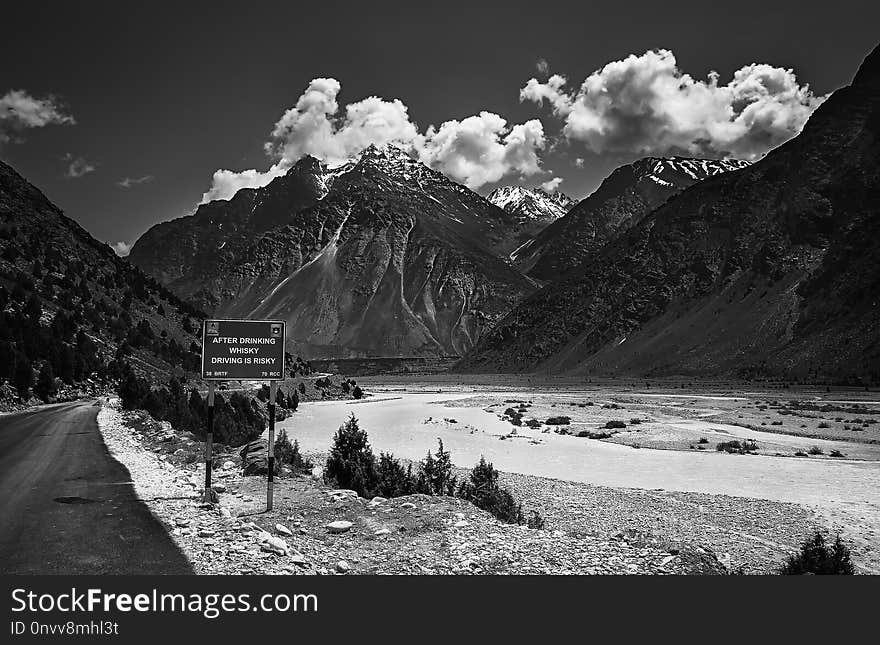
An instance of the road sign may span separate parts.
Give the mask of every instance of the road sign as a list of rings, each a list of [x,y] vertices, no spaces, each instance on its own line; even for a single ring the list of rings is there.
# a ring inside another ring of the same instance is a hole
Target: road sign
[[[203,327],[202,360],[202,377],[206,380],[248,380],[267,381],[280,380],[284,378],[285,338],[285,322],[279,321],[226,320],[206,320]]]

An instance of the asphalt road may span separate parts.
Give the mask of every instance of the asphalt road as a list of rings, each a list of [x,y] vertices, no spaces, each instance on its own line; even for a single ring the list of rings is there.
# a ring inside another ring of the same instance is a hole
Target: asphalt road
[[[0,574],[184,574],[193,572],[190,564],[143,502],[137,498],[127,469],[111,457],[98,430],[96,419],[99,408],[92,400],[48,406],[23,413],[0,416]]]

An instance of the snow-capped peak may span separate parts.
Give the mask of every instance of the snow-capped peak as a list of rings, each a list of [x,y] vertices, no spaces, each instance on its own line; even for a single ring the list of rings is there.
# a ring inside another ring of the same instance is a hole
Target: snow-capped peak
[[[544,220],[556,219],[565,215],[576,202],[560,191],[550,193],[540,188],[526,188],[521,186],[513,185],[497,188],[488,195],[488,201],[508,212],[516,215],[523,219]]]

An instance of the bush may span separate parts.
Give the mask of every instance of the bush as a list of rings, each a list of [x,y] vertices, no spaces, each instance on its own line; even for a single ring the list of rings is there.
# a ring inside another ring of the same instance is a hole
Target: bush
[[[356,491],[359,496],[367,498],[375,496],[378,490],[379,476],[376,459],[369,444],[367,433],[359,428],[358,422],[353,413],[345,424],[338,429],[334,436],[334,442],[326,462],[324,474],[325,481],[338,487]]]
[[[605,423],[604,429],[621,429],[626,428],[626,424],[622,421],[616,420],[612,420]]]
[[[356,399],[361,399],[363,396],[363,392],[360,386],[355,385],[352,391],[352,396]]]
[[[732,440],[725,442],[719,442],[716,446],[716,450],[720,452],[725,452],[733,454],[747,454],[755,451],[759,448],[756,442],[752,440],[745,440],[741,442],[737,440]]]
[[[411,465],[406,468],[391,454],[382,452],[380,456],[378,466],[378,494],[383,497],[390,498],[413,494],[417,488]]]
[[[700,437],[697,443],[700,444],[708,444],[709,442],[709,440],[705,437]]]
[[[830,456],[832,457],[839,458],[844,458],[845,456],[846,455],[839,450],[835,449],[830,452]]]
[[[823,421],[818,424],[818,428],[822,429],[826,429],[830,427],[828,423]]]
[[[544,530],[545,526],[545,520],[537,511],[533,510],[530,515],[527,522],[527,526],[532,529]]]
[[[517,503],[515,499],[508,489],[500,487],[498,483],[498,473],[491,464],[481,457],[480,461],[472,470],[468,481],[462,482],[458,492],[459,497],[472,502],[475,506],[489,512],[499,520],[509,523],[522,524],[524,520],[521,504]]]
[[[833,545],[829,548],[823,535],[818,531],[811,537],[804,541],[798,554],[790,556],[785,564],[779,570],[780,575],[798,575],[805,574],[828,575],[854,575],[855,571],[849,548],[844,544],[839,535],[835,539]]]
[[[820,455],[824,454],[823,450],[818,446],[814,445],[815,446],[811,446],[808,452],[811,455]]]
[[[281,465],[289,465],[294,473],[310,473],[313,467],[312,461],[302,456],[299,448],[298,441],[290,442],[286,430],[282,430],[275,443],[275,449],[276,463],[280,469]]]
[[[545,422],[546,425],[566,425],[570,424],[571,419],[567,416],[557,416],[548,418]]]
[[[450,452],[444,450],[442,440],[438,440],[439,446],[436,458],[429,451],[426,456],[419,464],[418,474],[416,482],[416,492],[432,495],[455,495],[456,478],[452,474],[452,465]]]

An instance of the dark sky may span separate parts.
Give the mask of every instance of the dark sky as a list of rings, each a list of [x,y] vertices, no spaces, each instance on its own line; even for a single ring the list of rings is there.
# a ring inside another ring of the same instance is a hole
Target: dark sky
[[[880,40],[880,3],[843,0],[832,3],[774,1],[704,2],[477,2],[452,3],[318,2],[102,2],[5,5],[0,50],[0,94],[20,89],[35,97],[56,96],[77,123],[22,130],[16,140],[0,144],[0,155],[101,241],[132,241],[154,223],[192,212],[218,168],[266,170],[272,162],[261,149],[274,124],[314,77],[334,77],[342,83],[341,105],[372,95],[404,101],[419,128],[488,111],[500,114],[512,124],[539,117],[554,145],[540,154],[547,174],[527,179],[532,185],[556,175],[563,178],[562,190],[578,198],[591,191],[611,169],[640,155],[615,152],[590,154],[581,142],[554,139],[563,123],[533,102],[519,102],[519,90],[536,72],[536,61],[546,58],[552,72],[566,75],[575,86],[604,64],[655,48],[672,49],[682,70],[701,80],[714,69],[725,84],[741,66],[756,62],[794,69],[799,80],[821,95],[848,83],[863,58]],[[71,158],[83,157],[94,170],[75,179],[65,175]],[[122,189],[116,182],[146,176],[154,179]],[[572,162],[584,157],[583,168]]]

